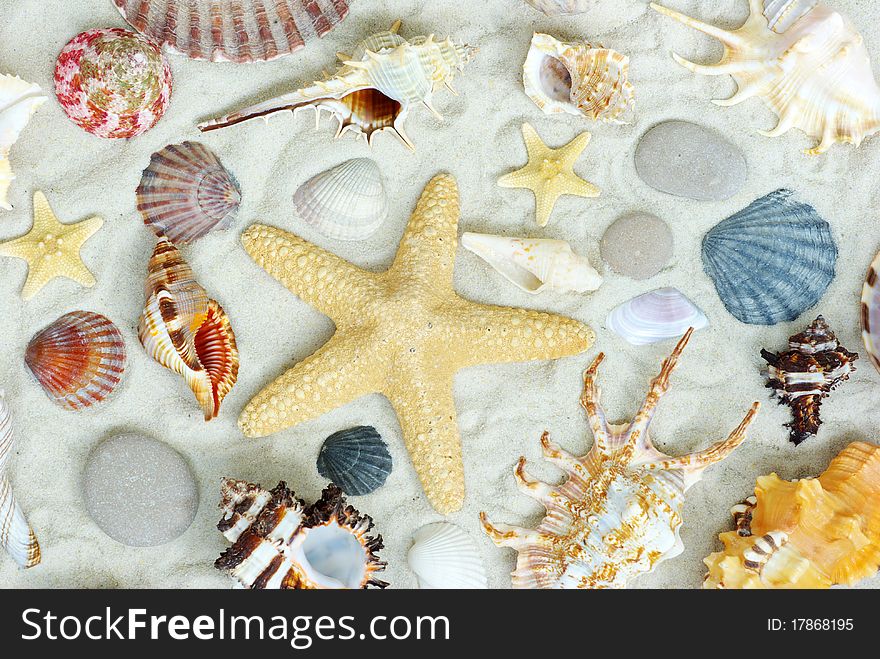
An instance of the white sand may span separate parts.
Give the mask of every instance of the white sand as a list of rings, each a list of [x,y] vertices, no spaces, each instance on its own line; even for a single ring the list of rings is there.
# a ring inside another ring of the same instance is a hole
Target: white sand
[[[605,285],[592,295],[530,297],[509,285],[474,256],[460,248],[454,285],[465,298],[565,313],[594,326],[598,344],[587,354],[562,361],[472,368],[459,374],[455,388],[466,470],[467,503],[449,519],[467,529],[481,551],[492,587],[508,587],[515,553],[495,548],[479,529],[477,512],[487,510],[494,520],[534,526],[542,514],[537,504],[516,492],[511,470],[520,454],[529,457],[535,475],[554,481],[560,474],[540,459],[539,436],[544,429],[575,454],[587,451],[591,441],[578,402],[581,371],[599,348],[608,354],[600,377],[609,417],[630,416],[672,342],[634,349],[602,326],[608,310],[636,294],[662,286],[678,286],[706,312],[713,325],[694,336],[652,427],[657,446],[678,455],[726,436],[754,400],[766,400],[759,349],[783,349],[787,338],[821,311],[849,349],[861,351],[858,299],[865,270],[878,247],[874,232],[879,140],[858,150],[838,145],[827,156],[810,159],[800,152],[812,143],[798,132],[771,141],[755,131],[773,126],[775,118],[757,99],[729,110],[708,102],[733,92],[730,78],[698,78],[672,62],[670,50],[710,63],[721,53],[717,43],[650,11],[642,0],[596,0],[596,10],[575,19],[548,19],[517,0],[358,0],[346,22],[328,38],[285,60],[257,65],[211,64],[170,56],[176,86],[169,111],[155,129],[129,143],[96,139],[67,121],[51,93],[55,56],[69,39],[84,29],[124,25],[109,0],[0,0],[0,69],[40,84],[50,95],[12,152],[14,211],[0,212],[0,240],[17,236],[30,229],[32,191],[43,189],[61,220],[71,222],[99,213],[107,222],[83,252],[99,283],[91,291],[58,279],[27,304],[17,296],[26,272],[23,261],[0,258],[0,381],[17,418],[18,440],[10,477],[43,547],[43,564],[25,573],[0,554],[0,585],[20,587],[229,587],[231,582],[211,565],[227,544],[215,529],[219,479],[228,475],[273,485],[282,478],[310,502],[324,485],[315,468],[316,453],[327,434],[353,424],[373,424],[387,440],[396,465],[384,488],[351,502],[373,517],[386,542],[387,578],[396,588],[416,585],[404,559],[414,529],[441,518],[427,504],[405,451],[393,410],[377,395],[266,439],[245,441],[235,424],[238,412],[263,385],[331,337],[332,323],[280,287],[252,262],[238,243],[238,233],[255,220],[284,227],[368,269],[388,267],[423,184],[441,169],[455,174],[461,187],[464,230],[564,238],[599,266],[599,240],[606,226],[626,211],[649,210],[664,218],[674,230],[676,249],[672,264],[648,282],[634,282],[607,272]],[[202,284],[229,311],[241,348],[242,372],[218,419],[206,425],[185,383],[147,358],[134,331],[143,304],[142,285],[153,239],[135,209],[134,191],[152,152],[186,139],[198,139],[214,149],[242,183],[244,204],[234,230],[209,236],[186,252]],[[315,132],[309,115],[284,115],[201,136],[195,122],[312,80],[334,62],[334,53],[398,18],[404,19],[403,35],[449,34],[481,47],[479,58],[456,82],[460,97],[440,93],[436,104],[447,120],[441,124],[422,108],[413,111],[408,126],[419,150],[413,156],[387,135],[372,150],[350,138],[334,141],[327,121]],[[840,246],[839,272],[819,307],[795,322],[771,327],[743,326],[725,311],[700,263],[700,239],[715,223],[778,187],[791,187],[829,219]],[[787,439],[788,408],[765,403],[746,444],[690,491],[684,515],[684,553],[636,583],[645,587],[699,587],[703,572],[701,559],[716,547],[716,534],[729,528],[728,508],[751,492],[756,476],[775,470],[786,479],[817,475],[837,452],[853,440],[877,441],[879,375],[863,357],[854,378],[825,402],[821,435],[796,449]],[[79,490],[84,460],[97,441],[119,431],[140,431],[169,442],[187,457],[201,484],[201,508],[191,529],[163,548],[129,549],[108,538],[88,519]],[[631,56],[638,118],[633,126],[609,127],[573,117],[545,118],[521,91],[520,72],[533,29],[600,42]],[[34,332],[74,308],[106,313],[123,331],[131,354],[124,385],[111,402],[80,414],[53,406],[23,366],[23,350]],[[667,119],[693,120],[715,128],[744,149],[752,169],[748,183],[734,198],[721,203],[691,202],[654,191],[638,180],[631,159],[638,137],[651,126]],[[362,244],[326,240],[293,216],[291,197],[299,183],[330,165],[354,156],[373,156],[385,172],[392,199],[392,216],[378,234]],[[594,138],[576,169],[604,191],[596,200],[565,198],[544,231],[535,226],[531,193],[497,188],[495,178],[525,162],[519,126],[528,119],[554,147],[589,128]],[[737,27],[746,15],[746,0],[668,0],[676,8],[728,27]],[[880,4],[861,0],[833,2],[862,28],[869,50],[880,59]]]

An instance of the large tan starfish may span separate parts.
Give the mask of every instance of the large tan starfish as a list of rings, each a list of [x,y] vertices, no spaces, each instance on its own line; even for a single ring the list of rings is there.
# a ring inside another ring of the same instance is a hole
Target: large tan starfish
[[[428,184],[407,227],[390,270],[380,273],[365,271],[283,230],[255,224],[244,233],[241,241],[254,260],[288,289],[335,321],[337,332],[322,348],[271,383],[247,405],[238,422],[246,436],[262,437],[316,417],[367,394],[382,393],[389,399],[398,416],[406,445],[430,503],[443,514],[460,509],[464,496],[464,477],[453,395],[453,376],[460,368],[481,364],[557,358],[585,351],[595,338],[590,328],[574,320],[541,312],[479,304],[460,298],[453,289],[453,271],[458,238],[459,200],[456,182],[450,175],[438,175]]]
[[[83,244],[102,227],[104,221],[98,216],[73,224],[63,224],[58,221],[43,193],[38,191],[34,195],[34,217],[32,230],[23,236],[0,244],[0,254],[19,258],[28,262],[28,275],[21,294],[26,301],[31,298],[55,277],[66,277],[86,287],[95,285],[95,278],[82,261],[80,251]]]
[[[526,123],[521,127],[528,155],[528,163],[523,168],[501,177],[498,181],[499,186],[509,188],[524,188],[532,191],[536,199],[536,219],[539,226],[546,226],[557,200],[566,194],[584,197],[596,197],[600,195],[600,189],[593,184],[577,176],[573,170],[574,165],[589,143],[592,135],[585,131],[563,147],[555,149],[546,146],[536,131],[530,124]]]

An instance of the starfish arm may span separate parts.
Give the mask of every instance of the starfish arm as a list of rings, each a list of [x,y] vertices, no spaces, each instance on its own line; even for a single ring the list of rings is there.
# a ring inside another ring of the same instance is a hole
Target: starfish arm
[[[500,187],[511,188],[522,188],[533,189],[536,178],[532,167],[527,166],[520,169],[500,177],[497,182]]]
[[[439,174],[429,182],[421,196],[401,241],[399,249],[388,276],[403,276],[423,281],[435,287],[448,288],[452,283],[457,242],[458,223],[460,215],[460,204],[456,180],[447,174]]]
[[[558,200],[563,194],[559,188],[560,186],[554,185],[552,181],[549,181],[535,190],[536,210],[536,220],[538,225],[542,227],[547,225],[553,210]]]
[[[339,328],[340,321],[356,313],[358,300],[365,300],[377,294],[377,275],[357,267],[331,253],[288,232],[272,227],[254,224],[245,231],[241,239],[245,249],[256,263],[298,297],[334,320]]]
[[[565,182],[565,187],[564,194],[569,194],[578,196],[591,198],[598,197],[601,191],[599,187],[579,177],[575,176],[568,178]]]
[[[103,227],[103,219],[99,217],[93,217],[84,221],[71,225],[63,225],[70,228],[69,232],[66,236],[66,240],[75,245],[79,248],[90,238]]]
[[[561,159],[564,166],[572,168],[591,141],[591,133],[585,132],[577,136],[568,144],[560,150]]]
[[[24,237],[15,239],[0,243],[0,255],[18,258],[25,260],[29,258],[34,249],[33,244]]]
[[[56,276],[49,269],[38,264],[33,266],[29,263],[27,276],[26,280],[21,291],[21,297],[25,300],[30,300],[50,281]]]
[[[530,123],[524,123],[521,128],[523,138],[526,148],[529,162],[539,162],[545,158],[552,151],[546,146],[535,128]]]
[[[246,437],[264,437],[320,416],[367,394],[379,392],[385,371],[376,356],[376,350],[358,334],[343,335],[338,332],[323,347],[284,373],[252,399],[239,417],[238,425]]]

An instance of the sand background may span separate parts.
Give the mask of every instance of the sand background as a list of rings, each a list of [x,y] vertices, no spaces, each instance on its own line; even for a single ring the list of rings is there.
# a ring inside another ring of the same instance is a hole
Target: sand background
[[[252,262],[238,243],[238,233],[255,221],[286,228],[368,269],[387,268],[423,185],[441,169],[454,174],[462,190],[462,230],[566,239],[608,277],[601,289],[590,296],[520,293],[473,255],[459,248],[455,288],[468,299],[559,312],[593,325],[598,340],[589,353],[560,361],[469,368],[457,375],[455,393],[464,452],[467,498],[463,509],[449,518],[475,538],[494,588],[509,587],[515,553],[495,548],[479,529],[477,513],[486,509],[494,520],[534,527],[543,511],[515,489],[512,469],[520,454],[528,457],[534,475],[555,482],[560,473],[541,459],[538,439],[545,428],[568,450],[582,455],[592,442],[578,403],[581,372],[599,349],[608,353],[600,377],[609,417],[630,418],[672,342],[634,348],[603,327],[608,310],[635,295],[662,286],[677,286],[707,313],[712,326],[694,336],[651,428],[657,447],[676,455],[708,445],[734,428],[753,400],[765,400],[759,348],[783,349],[787,338],[821,311],[849,349],[861,351],[858,300],[864,273],[880,243],[875,211],[880,140],[856,150],[840,145],[821,158],[801,155],[812,142],[797,132],[772,141],[755,133],[776,123],[758,99],[728,110],[708,102],[733,93],[732,79],[696,77],[671,61],[671,48],[699,62],[715,62],[721,45],[649,10],[642,0],[597,0],[592,12],[573,18],[548,19],[519,0],[357,0],[348,19],[327,38],[274,63],[243,65],[197,62],[171,54],[175,88],[169,111],[155,129],[130,142],[100,140],[68,122],[51,92],[55,57],[68,40],[85,29],[125,25],[110,0],[0,0],[0,69],[40,84],[50,95],[12,151],[12,211],[0,212],[0,240],[20,236],[31,227],[32,191],[43,190],[63,222],[101,215],[107,223],[82,252],[99,283],[91,290],[57,279],[27,304],[18,297],[26,266],[20,260],[0,258],[0,380],[15,415],[18,438],[10,473],[18,498],[42,544],[44,563],[26,572],[0,554],[0,585],[15,587],[229,587],[231,582],[211,565],[227,544],[216,530],[218,483],[226,475],[272,485],[284,478],[308,502],[324,487],[314,461],[326,435],[354,424],[374,424],[388,442],[396,467],[383,488],[351,502],[374,519],[385,540],[386,579],[396,588],[417,585],[405,561],[413,530],[442,518],[426,502],[401,440],[399,426],[387,400],[375,395],[267,439],[245,440],[234,423],[244,404],[275,376],[322,345],[334,331],[330,321],[283,289]],[[218,419],[206,425],[185,383],[146,357],[137,340],[136,324],[143,305],[142,283],[154,239],[136,212],[134,191],[153,151],[190,138],[211,147],[242,184],[244,202],[233,230],[211,235],[185,251],[202,285],[228,310],[243,359],[240,376]],[[455,83],[460,95],[437,94],[443,124],[422,108],[412,112],[407,128],[419,150],[411,155],[390,136],[377,138],[374,150],[350,137],[336,141],[327,119],[316,132],[310,114],[288,114],[200,136],[195,122],[315,80],[334,63],[334,53],[401,18],[405,37],[434,32],[480,46],[480,56]],[[840,249],[837,275],[818,308],[791,323],[768,327],[744,326],[726,312],[701,266],[699,245],[706,230],[755,199],[782,186],[792,188],[830,222]],[[636,582],[641,587],[699,587],[703,573],[701,559],[716,548],[716,534],[729,528],[729,507],[750,493],[756,476],[775,470],[786,479],[817,475],[849,441],[877,441],[879,375],[863,357],[856,374],[825,405],[820,436],[797,448],[787,441],[788,409],[767,401],[744,445],[689,492],[684,514],[684,553]],[[95,443],[122,430],[146,433],[169,443],[185,455],[199,481],[202,505],[190,530],[160,548],[128,548],[110,539],[89,519],[80,494],[83,464]],[[629,126],[596,125],[576,116],[544,117],[521,90],[521,68],[533,30],[601,43],[631,56],[631,79],[637,90],[636,122]],[[79,414],[53,406],[27,371],[21,355],[33,333],[75,308],[104,313],[121,328],[130,351],[127,374],[113,401]],[[668,119],[690,120],[715,128],[744,150],[750,166],[749,181],[735,197],[720,203],[695,202],[659,193],[638,180],[632,161],[638,138],[652,125]],[[323,169],[357,155],[374,157],[385,174],[393,209],[382,230],[363,243],[326,240],[293,215],[291,196],[298,185]],[[535,226],[531,193],[497,188],[496,177],[525,163],[519,128],[527,119],[551,145],[559,146],[587,128],[594,138],[575,169],[604,190],[599,199],[564,198],[545,230]],[[653,211],[672,226],[675,256],[663,273],[638,283],[610,272],[599,260],[599,238],[614,219],[633,210]],[[745,0],[669,0],[670,6],[726,27],[737,27],[748,13]],[[880,59],[880,4],[861,0],[834,1],[861,28],[869,50]]]

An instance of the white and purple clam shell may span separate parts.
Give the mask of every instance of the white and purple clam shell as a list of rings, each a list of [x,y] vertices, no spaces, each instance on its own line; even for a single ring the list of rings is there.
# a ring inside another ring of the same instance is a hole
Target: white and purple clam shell
[[[676,288],[666,287],[640,295],[620,305],[611,311],[606,320],[607,327],[633,345],[644,345],[679,337],[690,327],[698,330],[708,326],[709,321],[703,312]]]

